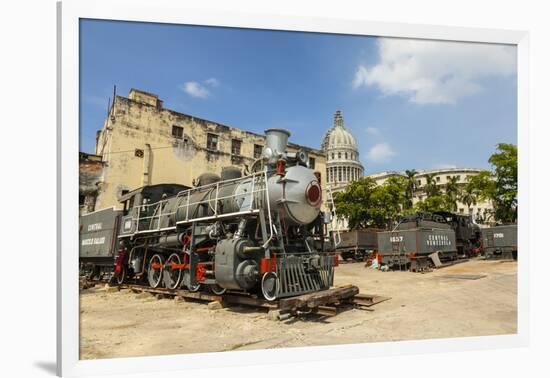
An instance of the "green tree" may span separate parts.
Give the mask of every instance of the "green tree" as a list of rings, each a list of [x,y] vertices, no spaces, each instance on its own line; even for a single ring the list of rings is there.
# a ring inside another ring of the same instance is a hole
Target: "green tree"
[[[494,209],[496,206],[495,199],[494,201],[496,190],[496,183],[493,174],[489,171],[482,171],[476,175],[471,176],[467,177],[467,182],[465,192],[471,191],[474,195],[476,201],[489,201]],[[494,212],[486,212],[483,217],[483,222],[486,223],[490,221],[494,218]],[[463,202],[467,204],[464,200]]]
[[[391,225],[401,213],[403,209],[407,206],[408,200],[406,195],[407,185],[407,180],[402,177],[391,177],[381,186],[379,186],[373,195],[373,201],[380,206],[385,209],[385,222],[388,227],[391,227]],[[382,201],[377,200],[382,198]]]
[[[407,170],[405,171],[406,177],[406,187],[405,192],[406,200],[404,208],[407,209],[411,209],[413,206],[413,200],[414,194],[417,188],[416,180],[415,176],[416,178],[417,171],[413,169],[414,170]]]
[[[334,199],[338,217],[347,219],[350,229],[373,227],[388,228],[395,219],[400,213],[406,199],[405,195],[406,183],[404,178],[398,177],[393,177],[387,180],[385,184],[381,186],[377,186],[374,180],[368,177],[364,177],[356,181],[350,183],[344,192],[339,192],[334,195]]]
[[[452,211],[456,212],[458,208],[457,203],[458,197],[459,199],[461,189],[458,182],[459,180],[459,175],[450,177],[445,186],[445,192],[444,196],[448,204],[448,206]]]
[[[435,179],[436,174],[434,173],[432,174],[426,174],[426,183],[423,189],[427,196],[427,197],[440,196],[441,192],[439,187],[436,182]]]
[[[501,143],[497,145],[497,152],[492,155],[489,159],[489,163],[493,165],[494,169],[495,183],[495,191],[494,195],[495,209],[495,217],[502,222],[508,223],[517,221],[517,190],[518,186],[517,181],[517,145]]]
[[[501,143],[497,145],[497,152],[491,155],[488,161],[494,167],[494,172],[487,171],[483,171],[476,175],[469,177],[467,187],[470,186],[472,191],[477,194],[478,199],[490,201],[494,209],[494,214],[486,214],[486,222],[494,216],[495,220],[506,223],[515,222],[517,218],[517,145]]]
[[[334,194],[334,201],[336,208],[336,215],[340,218],[346,218],[350,229],[364,228],[368,226],[372,216],[368,213],[371,206],[371,197],[377,186],[376,182],[371,178],[363,177],[358,180],[351,182],[343,192],[338,192]]]
[[[416,211],[428,212],[447,211],[452,211],[448,199],[443,195],[434,195],[416,203],[415,208]]]
[[[468,209],[468,213],[470,213],[471,206],[477,204],[479,193],[473,185],[472,186],[470,182],[468,182],[463,189],[460,196],[460,201],[466,205]]]

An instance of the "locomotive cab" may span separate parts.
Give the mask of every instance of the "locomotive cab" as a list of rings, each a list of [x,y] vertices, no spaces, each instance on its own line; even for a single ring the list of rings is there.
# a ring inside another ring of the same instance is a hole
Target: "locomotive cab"
[[[187,186],[178,184],[158,184],[144,186],[134,190],[120,197],[119,201],[123,206],[123,218],[121,224],[120,235],[130,234],[136,231],[137,219],[147,219],[147,217],[152,216],[155,209],[152,205],[158,203],[168,197],[176,196],[180,192],[191,188]]]

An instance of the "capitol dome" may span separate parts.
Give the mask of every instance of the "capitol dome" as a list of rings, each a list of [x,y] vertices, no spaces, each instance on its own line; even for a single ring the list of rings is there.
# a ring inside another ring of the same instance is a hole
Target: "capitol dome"
[[[329,149],[348,148],[352,149],[357,150],[357,144],[355,139],[353,135],[346,129],[342,125],[338,127],[336,122],[342,121],[341,114],[337,113],[336,117],[340,119],[337,121],[335,118],[335,126],[327,132],[325,138],[323,148]]]
[[[357,143],[355,137],[344,127],[344,123],[341,111],[337,110],[335,114],[334,119],[333,127],[326,133],[322,143],[321,148],[326,154],[327,158],[327,181],[334,186],[345,186],[348,182],[356,180],[363,176],[364,169],[359,159],[359,153]]]

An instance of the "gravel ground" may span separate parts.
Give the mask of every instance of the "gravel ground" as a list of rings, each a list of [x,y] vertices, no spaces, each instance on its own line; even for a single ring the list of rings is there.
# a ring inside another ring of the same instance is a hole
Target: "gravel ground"
[[[341,264],[336,270],[335,285],[353,284],[359,287],[361,293],[388,296],[393,299],[373,306],[374,311],[351,309],[329,318],[310,316],[296,318],[283,322],[271,320],[266,311],[241,306],[212,310],[204,303],[177,301],[170,299],[157,300],[150,294],[136,294],[128,290],[108,292],[101,288],[94,288],[82,291],[80,297],[81,334],[80,359],[90,359],[223,351],[405,340],[505,334],[517,333],[517,266],[516,262],[473,260],[424,274],[405,272],[383,272],[367,268],[361,263]],[[475,280],[446,277],[446,275],[485,275]]]

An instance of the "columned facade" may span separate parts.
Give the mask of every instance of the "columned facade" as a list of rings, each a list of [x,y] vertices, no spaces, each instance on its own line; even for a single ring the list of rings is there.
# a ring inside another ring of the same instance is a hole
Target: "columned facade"
[[[345,128],[341,111],[337,111],[334,116],[334,121],[333,126],[325,135],[322,145],[322,150],[326,153],[327,165],[326,176],[327,182],[333,190],[343,189],[349,182],[357,180],[363,176],[364,169],[359,160],[359,154],[356,141],[353,135]]]
[[[343,191],[350,182],[363,178],[364,170],[359,158],[359,153],[356,140],[352,134],[344,127],[344,123],[341,111],[337,110],[334,116],[333,126],[325,135],[321,148],[326,155],[326,180],[332,191],[333,192]],[[333,219],[331,228],[343,230],[347,229],[347,219]]]

